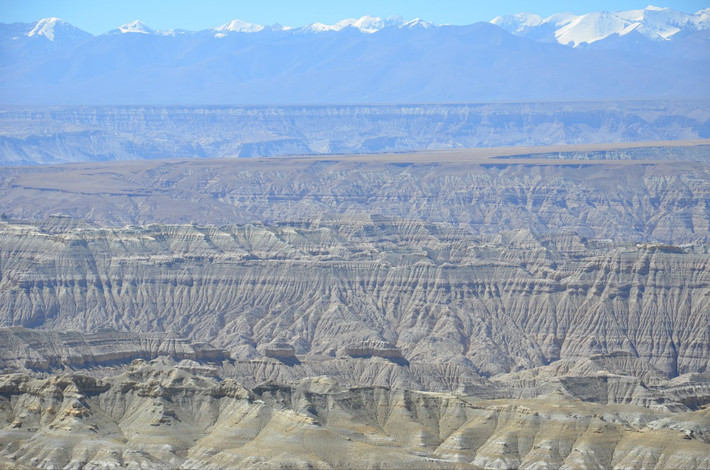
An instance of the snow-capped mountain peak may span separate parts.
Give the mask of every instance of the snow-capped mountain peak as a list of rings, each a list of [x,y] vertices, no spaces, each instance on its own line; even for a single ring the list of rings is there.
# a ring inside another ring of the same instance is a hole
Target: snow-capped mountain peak
[[[304,31],[309,32],[323,32],[333,30],[331,25],[327,25],[319,22],[315,22],[301,29]]]
[[[688,32],[710,29],[710,7],[692,14],[650,5],[644,9],[610,12],[595,12],[579,15],[571,13],[558,13],[545,18],[533,13],[522,13],[496,17],[490,22],[513,34],[544,42],[554,42],[575,47],[584,44],[590,44],[615,35],[620,37],[633,33],[658,41],[669,40],[681,31]],[[389,27],[404,29],[431,29],[440,26],[417,18],[408,21],[398,15],[385,18],[367,15],[360,18],[347,18],[330,25],[316,22],[304,27],[293,28],[279,25],[265,26],[236,19],[207,31],[218,39],[233,33],[256,33],[262,31],[290,31],[294,33],[313,33],[355,30],[364,34],[372,34]],[[63,42],[89,39],[91,35],[57,18],[45,18],[36,23],[27,25],[28,29],[20,32],[19,36],[41,38],[54,42],[59,35]],[[190,31],[178,30],[160,31],[152,29],[138,19],[106,33],[110,35],[137,34],[170,36],[194,34]]]
[[[223,37],[229,33],[234,32],[245,33],[250,33],[262,31],[265,27],[262,25],[254,24],[243,21],[238,19],[235,19],[230,22],[220,26],[214,29],[216,37]]]
[[[606,12],[596,12],[574,17],[566,24],[557,24],[558,28],[555,32],[555,37],[560,44],[577,46],[582,43],[592,43],[605,38],[613,34],[625,35],[638,28],[640,23],[625,19],[621,16]]]
[[[340,21],[334,25],[336,31],[348,27],[353,27],[364,33],[373,33],[378,31],[385,27],[385,21],[381,18],[367,15],[357,19],[346,19]]]
[[[131,33],[148,34],[152,34],[155,32],[145,24],[139,20],[135,20],[131,22],[123,25],[118,28],[118,32],[124,34]]]
[[[56,17],[42,19],[35,23],[31,30],[25,35],[29,37],[41,37],[53,42],[61,36],[62,38],[77,39],[84,39],[90,37],[91,35]]]

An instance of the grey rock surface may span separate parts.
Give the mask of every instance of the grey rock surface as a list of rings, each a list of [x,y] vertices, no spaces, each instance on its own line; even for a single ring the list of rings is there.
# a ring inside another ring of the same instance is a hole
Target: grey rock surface
[[[295,359],[296,357],[295,347],[289,343],[283,342],[273,342],[268,344],[259,346],[258,349],[265,357],[278,358],[278,359],[287,360]]]

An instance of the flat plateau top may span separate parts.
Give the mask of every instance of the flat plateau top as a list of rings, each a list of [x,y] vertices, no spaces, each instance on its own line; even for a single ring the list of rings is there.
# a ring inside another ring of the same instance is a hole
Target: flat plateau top
[[[693,140],[633,142],[537,146],[514,146],[437,150],[401,153],[309,156],[299,157],[282,157],[282,159],[333,160],[364,161],[376,161],[384,163],[475,163],[488,163],[495,162],[500,163],[503,158],[508,163],[578,164],[579,160],[573,159],[564,160],[551,158],[527,158],[511,159],[510,157],[542,156],[552,154],[562,154],[619,151],[634,149],[709,146],[710,139],[695,139]],[[584,160],[585,163],[595,162],[602,163],[608,163],[612,162],[623,163],[657,161],[650,157],[648,160]],[[707,152],[710,154],[710,146]]]
[[[448,172],[471,171],[484,171],[486,167],[593,167],[602,168],[637,167],[650,164],[662,171],[672,172],[680,168],[703,167],[705,163],[696,161],[666,160],[653,157],[677,149],[698,148],[702,155],[706,153],[710,159],[710,139],[542,146],[520,146],[440,150],[400,153],[299,156],[256,158],[188,159],[164,159],[74,163],[40,166],[0,167],[0,188],[13,191],[24,190],[55,191],[83,194],[104,194],[144,196],[170,190],[177,180],[196,179],[189,185],[194,189],[207,185],[206,174],[220,175],[225,184],[237,183],[235,177],[239,171],[266,171],[283,178],[325,164],[342,171],[374,170],[385,165],[443,166]],[[591,153],[634,151],[634,159],[582,158]],[[649,149],[648,159],[644,153],[644,149]]]
[[[438,164],[443,163],[459,163],[482,164],[487,163],[532,164],[578,165],[582,161],[586,164],[613,164],[646,163],[650,162],[661,163],[663,161],[651,157],[647,159],[621,160],[602,159],[596,160],[569,158],[550,158],[550,155],[579,154],[598,152],[609,152],[636,149],[664,149],[698,147],[706,147],[710,156],[710,139],[694,139],[689,140],[628,142],[591,144],[565,144],[545,146],[522,146],[488,147],[417,151],[409,152],[362,154],[334,154],[241,158],[228,158],[160,159],[70,163],[38,166],[24,166],[23,169],[54,168],[103,168],[115,166],[123,167],[150,168],[178,162],[193,166],[218,166],[228,164],[249,166],[253,164],[261,165],[268,164],[279,166],[287,162],[319,162],[352,162]],[[0,173],[6,168],[18,167],[0,167]]]

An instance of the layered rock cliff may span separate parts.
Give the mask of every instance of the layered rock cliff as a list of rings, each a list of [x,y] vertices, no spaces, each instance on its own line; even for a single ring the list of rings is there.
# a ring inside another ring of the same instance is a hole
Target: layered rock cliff
[[[509,231],[478,237],[464,229],[409,220],[373,217],[314,220],[297,224],[265,226],[251,225],[216,227],[153,225],[141,228],[73,228],[51,231],[32,224],[0,224],[0,323],[7,326],[91,332],[106,328],[146,333],[165,332],[198,341],[209,341],[242,360],[259,356],[257,347],[277,342],[290,343],[297,355],[334,357],[350,347],[350,356],[399,356],[413,362],[450,362],[487,376],[545,365],[560,359],[573,359],[623,350],[652,364],[667,376],[706,371],[710,360],[707,337],[710,311],[710,257],[706,245],[625,244],[587,239],[573,232],[544,236],[525,231]]]
[[[25,370],[40,372],[52,372],[64,370],[77,370],[125,365],[136,359],[154,359],[160,356],[169,356],[176,360],[194,360],[202,362],[220,362],[229,359],[229,354],[206,343],[191,343],[185,339],[163,334],[141,334],[106,330],[95,333],[65,332],[34,330],[19,328],[0,328],[0,361],[5,373],[10,371]]]

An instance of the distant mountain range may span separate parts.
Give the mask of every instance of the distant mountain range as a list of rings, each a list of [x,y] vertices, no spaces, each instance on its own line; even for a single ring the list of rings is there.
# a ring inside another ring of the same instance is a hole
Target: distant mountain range
[[[581,16],[563,13],[544,18],[528,13],[495,18],[492,22],[461,26],[438,25],[419,19],[365,17],[344,20],[332,25],[314,23],[304,27],[266,26],[235,20],[211,29],[196,32],[181,30],[157,31],[137,20],[95,37],[55,17],[32,23],[0,24],[0,104],[262,104],[397,103],[494,101],[585,100],[640,98],[693,98],[710,96],[710,8],[692,14],[651,6],[641,10],[591,13]]]
[[[585,43],[592,43],[614,35],[624,36],[635,32],[652,39],[670,40],[677,33],[710,29],[710,7],[691,14],[667,8],[649,6],[642,10],[610,12],[594,12],[582,15],[562,13],[543,18],[533,13],[524,13],[496,17],[490,22],[513,34],[548,41],[555,41],[561,44],[576,46]],[[212,29],[197,32],[182,30],[156,31],[137,20],[110,31],[104,34],[141,33],[151,35],[168,35],[208,33],[220,38],[232,33],[255,33],[265,31],[290,31],[294,33],[313,33],[342,30],[349,28],[371,34],[387,28],[418,28],[429,29],[448,25],[438,25],[418,18],[409,21],[397,16],[385,19],[371,16],[365,16],[359,19],[346,19],[331,25],[316,22],[301,28],[278,25],[267,26],[245,22],[237,19]],[[68,40],[87,39],[91,35],[57,18],[45,18],[33,24],[14,24],[18,29],[16,39],[20,36],[42,36],[50,40]]]

